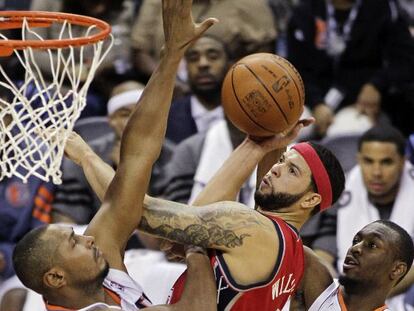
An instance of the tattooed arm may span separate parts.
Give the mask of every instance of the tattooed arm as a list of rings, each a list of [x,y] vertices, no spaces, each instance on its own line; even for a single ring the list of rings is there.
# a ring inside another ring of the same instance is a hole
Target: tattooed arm
[[[143,214],[139,229],[150,234],[182,244],[191,244],[221,251],[229,267],[235,267],[232,276],[241,284],[249,284],[266,280],[272,272],[279,249],[279,241],[273,224],[269,219],[257,212],[237,202],[218,202],[206,206],[194,207],[160,199],[152,198],[147,196],[144,201],[144,207]],[[263,247],[269,244],[273,247]],[[255,265],[255,269],[249,268]],[[260,258],[256,255],[260,253]]]

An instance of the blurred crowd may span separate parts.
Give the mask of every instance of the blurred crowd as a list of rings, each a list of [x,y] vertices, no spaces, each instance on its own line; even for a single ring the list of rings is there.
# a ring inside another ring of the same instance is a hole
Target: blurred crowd
[[[344,257],[344,245],[349,245],[352,231],[378,219],[390,219],[401,225],[414,237],[413,191],[414,181],[414,33],[414,0],[193,0],[193,15],[196,21],[215,16],[220,22],[192,45],[186,53],[177,76],[173,102],[169,117],[166,139],[161,155],[154,167],[149,194],[179,202],[191,202],[203,188],[229,155],[244,140],[244,135],[227,120],[221,106],[221,85],[229,67],[243,56],[258,52],[276,53],[290,60],[302,75],[305,84],[306,98],[304,116],[313,116],[317,122],[302,133],[299,139],[317,141],[332,150],[338,158],[347,174],[347,188],[335,209],[315,216],[303,229],[302,235],[305,243],[316,251],[336,274]],[[104,20],[112,26],[114,45],[98,71],[89,91],[87,105],[74,128],[106,162],[115,168],[119,161],[120,139],[130,114],[158,61],[163,41],[161,0],[100,0],[90,1],[68,0],[0,0],[0,10],[58,11],[86,15]],[[26,292],[13,276],[11,253],[16,242],[29,230],[44,223],[69,223],[81,226],[89,222],[100,205],[81,169],[67,158],[62,162],[63,184],[55,185],[32,178],[25,185],[16,176],[0,181],[0,311],[17,310],[34,310]],[[159,250],[159,241],[137,233],[131,240],[128,247],[131,267],[137,267],[140,260],[156,271],[182,272],[181,264],[169,263]],[[414,310],[414,289],[409,289],[414,280],[414,270],[394,293],[394,310]],[[255,175],[251,177],[239,192],[239,201],[254,208]],[[24,70],[16,70],[16,59],[3,57],[0,62],[16,81],[24,80]],[[56,38],[59,32],[51,27],[35,30],[45,39]],[[46,76],[50,73],[50,60],[39,55],[37,59],[39,67]],[[19,31],[5,32],[7,38],[19,38]],[[148,278],[140,282],[149,287],[157,288]],[[8,94],[0,90],[0,96],[6,98]]]

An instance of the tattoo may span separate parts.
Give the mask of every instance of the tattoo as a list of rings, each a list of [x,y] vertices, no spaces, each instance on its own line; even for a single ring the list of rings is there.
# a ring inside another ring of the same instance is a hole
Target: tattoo
[[[235,248],[243,245],[244,238],[252,236],[250,234],[242,233],[237,234],[236,230],[242,231],[248,227],[263,225],[260,219],[256,216],[254,211],[221,206],[213,208],[204,208],[202,213],[189,212],[189,209],[198,209],[200,208],[176,206],[177,204],[163,200],[161,204],[156,206],[144,204],[144,214],[138,228],[148,233],[184,244],[200,246],[204,248],[215,246],[223,246],[229,248]]]
[[[233,231],[224,229],[219,226],[215,225],[212,226],[196,224],[187,226],[183,229],[175,229],[169,225],[162,225],[155,227],[150,226],[144,215],[139,228],[148,233],[163,237],[183,244],[200,246],[206,248],[213,244],[219,246],[225,246],[229,248],[234,248],[242,245],[244,238],[251,235],[246,234],[242,234],[238,237]]]

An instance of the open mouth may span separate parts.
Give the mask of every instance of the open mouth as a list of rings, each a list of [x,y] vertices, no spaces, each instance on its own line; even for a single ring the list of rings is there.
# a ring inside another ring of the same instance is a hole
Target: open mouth
[[[352,256],[347,255],[344,261],[343,268],[344,270],[348,270],[353,268],[359,265],[359,262]]]
[[[262,182],[268,186],[270,186],[270,181],[268,177],[266,176],[265,176],[262,181]]]

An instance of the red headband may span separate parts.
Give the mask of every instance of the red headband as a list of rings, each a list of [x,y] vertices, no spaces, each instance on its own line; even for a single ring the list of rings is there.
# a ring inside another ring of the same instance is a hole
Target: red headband
[[[322,211],[330,207],[332,203],[332,190],[329,176],[321,160],[315,150],[310,144],[306,143],[300,143],[293,146],[292,149],[296,150],[305,160],[310,168],[311,172],[317,188],[317,192],[321,195],[322,199],[320,205],[320,210]]]

